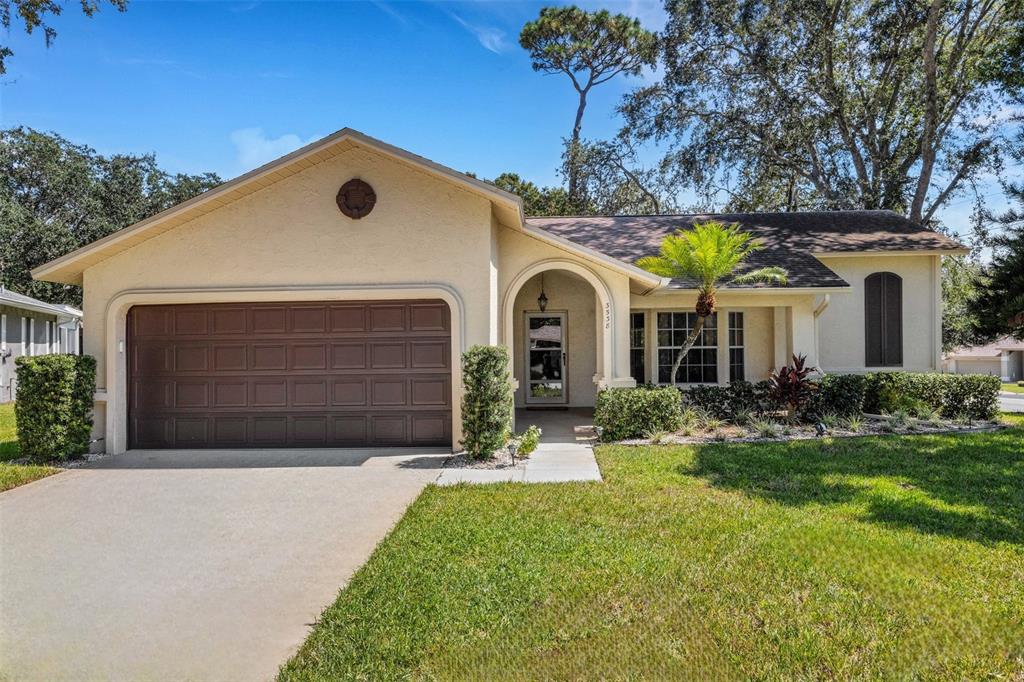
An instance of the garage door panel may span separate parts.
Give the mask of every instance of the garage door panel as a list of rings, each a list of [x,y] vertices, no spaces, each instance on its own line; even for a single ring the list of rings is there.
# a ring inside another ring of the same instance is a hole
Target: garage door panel
[[[248,312],[246,308],[242,307],[235,308],[222,308],[211,310],[213,328],[212,330],[214,335],[244,335],[249,332],[248,325]]]
[[[331,351],[332,360],[331,365],[332,369],[366,369],[366,346],[362,343],[349,343],[347,344],[332,344]]]
[[[451,361],[450,326],[447,305],[440,301],[291,303],[287,304],[226,304],[136,307],[129,312],[130,440],[132,447],[295,447],[382,445],[448,445],[451,441]]]
[[[370,369],[406,369],[406,349],[407,345],[405,341],[399,341],[397,342],[374,342],[370,344]]]
[[[410,323],[411,331],[418,332],[449,332],[449,318],[447,306],[443,304],[425,304],[413,304],[409,305],[410,313]]]
[[[288,318],[288,309],[282,306],[265,306],[263,307],[254,307],[250,312],[252,323],[252,330],[253,334],[282,334],[287,332]]]
[[[447,368],[450,361],[450,344],[445,341],[411,341],[410,346],[411,368],[416,369],[430,369]]]
[[[176,373],[185,372],[204,372],[210,370],[210,350],[208,346],[204,344],[196,345],[188,344],[190,345],[179,345],[174,350],[174,370]]]
[[[366,321],[366,307],[363,305],[333,305],[330,310],[330,332],[346,334],[365,332],[367,328]]]
[[[356,377],[352,378],[340,378],[333,381],[332,406],[357,407],[365,407],[367,404],[367,397],[366,380],[361,377]]]
[[[249,353],[247,344],[218,344],[214,346],[213,353],[213,370],[216,372],[245,371],[249,369],[248,364]]]
[[[291,382],[292,397],[291,395],[291,405],[298,407],[327,407],[327,383],[326,379],[306,379],[302,380],[296,379]]]
[[[252,362],[251,369],[254,371],[281,371],[286,370],[288,366],[287,359],[287,347],[283,344],[253,344],[252,351]]]
[[[175,383],[174,397],[174,407],[182,409],[209,408],[210,406],[208,381],[203,381],[179,381]]]
[[[389,333],[406,331],[406,323],[407,305],[393,304],[377,304],[369,306],[369,318],[370,322],[369,331],[374,332],[385,332]]]
[[[202,309],[197,309],[191,306],[181,306],[173,310],[174,330],[175,335],[180,336],[195,336],[204,337],[208,336],[210,332],[209,325],[209,311]]]
[[[429,406],[433,408],[447,406],[450,402],[450,379],[446,376],[437,376],[433,377],[415,377],[410,379],[411,393],[411,404],[415,406]]]
[[[450,441],[450,415],[440,414],[415,415],[411,416],[412,426],[412,440],[416,443],[429,443],[446,440]]]

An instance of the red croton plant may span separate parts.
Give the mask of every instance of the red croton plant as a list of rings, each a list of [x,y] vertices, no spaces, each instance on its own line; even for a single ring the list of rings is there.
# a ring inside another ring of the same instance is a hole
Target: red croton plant
[[[817,386],[808,376],[817,371],[815,367],[806,367],[806,357],[802,355],[793,355],[792,364],[773,371],[769,378],[772,397],[781,404],[785,405],[789,416],[794,417],[810,400]]]

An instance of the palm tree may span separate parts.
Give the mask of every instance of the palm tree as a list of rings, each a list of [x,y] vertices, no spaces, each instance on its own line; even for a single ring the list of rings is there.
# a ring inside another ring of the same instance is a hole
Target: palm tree
[[[677,354],[670,376],[674,384],[681,363],[694,344],[706,321],[716,310],[716,295],[718,287],[723,284],[748,284],[760,282],[785,285],[787,281],[787,270],[776,266],[764,267],[739,274],[735,273],[749,255],[764,247],[753,241],[752,234],[741,231],[738,224],[727,225],[716,221],[695,224],[690,230],[679,230],[676,234],[665,237],[660,248],[660,255],[641,258],[637,263],[639,267],[663,277],[698,281],[696,308],[697,319],[696,324]]]

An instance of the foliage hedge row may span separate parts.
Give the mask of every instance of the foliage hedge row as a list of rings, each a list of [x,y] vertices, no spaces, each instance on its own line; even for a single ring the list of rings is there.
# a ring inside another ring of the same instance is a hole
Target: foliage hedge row
[[[729,420],[739,413],[743,412],[754,415],[761,415],[778,411],[782,406],[772,396],[770,383],[766,380],[755,383],[737,381],[723,386],[715,385],[696,385],[683,392],[683,400],[686,406],[697,408],[718,419]]]
[[[601,439],[611,441],[643,437],[647,434],[656,431],[672,432],[682,428],[682,406],[679,390],[671,386],[659,387],[642,386],[634,388],[613,388],[600,391],[597,396],[594,420],[595,425],[602,428]]]
[[[919,406],[935,410],[946,418],[993,419],[998,415],[999,378],[993,376],[900,372],[881,372],[870,374],[828,374],[817,381],[817,387],[803,416],[811,420],[830,414],[842,417],[856,416],[864,412],[877,413],[906,409],[914,413]],[[672,386],[606,389],[598,394],[595,412],[595,424],[603,428],[602,439],[609,440],[640,438],[654,431],[674,431],[680,429],[683,406],[698,408],[718,419],[732,420],[740,413],[763,415],[777,413],[784,408],[772,397],[769,381],[756,382],[734,382],[726,386],[710,385],[695,386],[683,391]]]
[[[62,460],[88,452],[92,427],[92,415],[95,387],[96,363],[94,357],[57,354],[16,358],[18,387],[15,414],[20,453],[35,462]]]
[[[901,372],[880,372],[868,375],[864,403],[864,411],[870,413],[891,412],[900,409],[914,411],[923,406],[939,412],[943,417],[983,420],[996,418],[999,410],[998,398],[1001,382],[998,377],[978,374],[971,375]]]
[[[857,374],[826,374],[817,383],[818,389],[814,392],[807,410],[807,416],[818,418],[831,414],[841,417],[850,417],[860,415],[864,410],[865,395],[868,384],[869,376]]]
[[[512,421],[513,397],[509,372],[509,356],[505,346],[491,346],[475,345],[462,354],[462,376],[465,389],[462,400],[462,419],[463,437],[461,444],[467,454],[478,459],[488,458],[507,443],[510,436]]]

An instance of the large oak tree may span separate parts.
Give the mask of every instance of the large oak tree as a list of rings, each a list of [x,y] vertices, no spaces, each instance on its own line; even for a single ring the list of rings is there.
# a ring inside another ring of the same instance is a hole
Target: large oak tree
[[[661,82],[635,91],[623,104],[629,135],[642,142],[655,140],[668,146],[668,159],[679,183],[695,186],[706,198],[736,210],[791,210],[815,208],[890,208],[921,224],[934,221],[936,211],[983,173],[1001,168],[1004,90],[990,86],[993,62],[1002,59],[1011,68],[1019,27],[1019,0],[702,0],[668,0],[669,20],[660,41]]]
[[[79,287],[34,281],[29,273],[32,268],[192,197],[220,183],[220,178],[212,173],[197,175],[171,174],[159,168],[153,155],[101,155],[89,147],[75,144],[57,135],[21,127],[0,131],[0,283],[13,290],[48,301],[80,305],[81,293]]]

